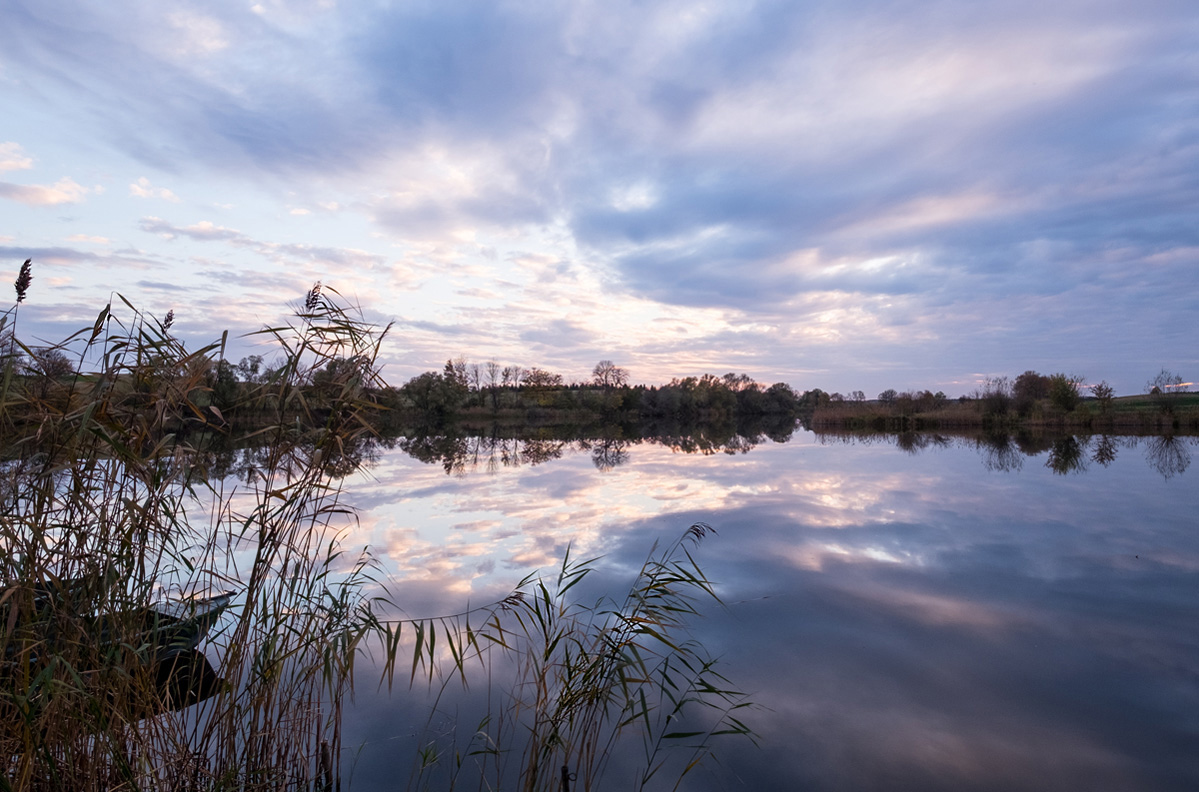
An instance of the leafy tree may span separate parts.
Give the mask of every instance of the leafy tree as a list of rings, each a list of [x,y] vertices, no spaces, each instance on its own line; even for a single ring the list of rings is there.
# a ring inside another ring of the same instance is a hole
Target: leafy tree
[[[236,375],[241,381],[249,383],[261,383],[268,379],[270,374],[275,373],[263,368],[263,357],[260,355],[251,355],[242,358],[236,366]]]
[[[1016,410],[1022,414],[1030,412],[1037,402],[1049,397],[1050,385],[1051,378],[1040,374],[1035,371],[1029,370],[1015,378],[1012,388],[1012,395]]]
[[[466,388],[453,378],[449,378],[435,372],[426,372],[409,380],[401,389],[403,393],[412,403],[415,409],[432,419],[441,420],[457,409],[466,394]]]
[[[1109,412],[1114,395],[1114,390],[1105,380],[1090,387],[1093,395],[1099,403],[1101,413],[1105,413]]]
[[[1083,378],[1059,373],[1050,376],[1049,399],[1054,406],[1066,412],[1073,411],[1078,405],[1081,399],[1079,391],[1079,386]]]
[[[461,356],[455,359],[447,360],[443,372],[443,377],[455,386],[465,391],[469,391],[470,382],[466,360]]]
[[[229,409],[236,403],[239,392],[238,378],[237,376],[240,366],[236,367],[227,360],[220,359],[212,369],[208,372],[207,383],[211,391],[212,404],[222,412]]]
[[[754,379],[747,374],[736,374],[731,372],[724,375],[723,380],[726,387],[734,392],[738,392],[749,389],[759,387]]]

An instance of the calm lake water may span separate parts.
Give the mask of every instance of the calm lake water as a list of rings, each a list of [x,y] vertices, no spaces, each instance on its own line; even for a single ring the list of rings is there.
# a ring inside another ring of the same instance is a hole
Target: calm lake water
[[[392,577],[391,589],[411,617],[446,613],[499,599],[530,570],[555,567],[568,545],[580,556],[604,555],[598,586],[619,595],[655,541],[670,542],[698,520],[719,531],[701,545],[697,558],[727,604],[696,623],[695,635],[723,659],[725,674],[764,707],[748,715],[762,747],[738,741],[715,745],[719,763],[687,778],[685,789],[940,790],[1199,790],[1199,469],[1196,440],[1094,439],[1048,448],[978,448],[970,441],[848,443],[798,431],[790,442],[761,444],[744,453],[686,454],[655,443],[587,448],[566,444],[556,459],[535,447],[526,459],[519,444],[471,455],[452,473],[394,450],[348,483],[346,502],[361,511],[350,546],[369,544]],[[402,693],[376,695],[369,683],[346,718],[346,767],[353,765],[352,789],[403,789],[422,705]]]

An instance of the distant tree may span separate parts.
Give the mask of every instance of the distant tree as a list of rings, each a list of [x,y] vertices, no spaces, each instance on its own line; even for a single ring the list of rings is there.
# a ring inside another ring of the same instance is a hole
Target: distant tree
[[[468,391],[470,383],[466,360],[460,356],[459,358],[447,360],[443,370],[443,377],[455,386]]]
[[[1104,380],[1099,383],[1091,386],[1090,390],[1098,402],[1101,413],[1107,413],[1110,409],[1114,394],[1113,388]]]
[[[374,377],[369,358],[361,355],[346,357],[336,357],[329,360],[324,366],[313,373],[311,384],[314,392],[334,401],[349,395],[359,396],[364,389],[370,385]]]
[[[31,393],[42,399],[47,398],[60,381],[75,374],[76,370],[74,363],[61,349],[51,347],[33,349],[30,358],[24,365],[25,373],[28,379],[27,383]]]
[[[798,407],[801,411],[810,412],[817,408],[828,404],[829,400],[829,395],[818,387],[804,392],[798,401]]]
[[[237,374],[238,370],[233,364],[221,358],[207,374],[207,383],[211,391],[212,404],[222,411],[226,410],[233,406],[237,399],[239,391]]]
[[[1173,408],[1173,396],[1186,391],[1187,385],[1183,380],[1181,376],[1164,368],[1146,384],[1146,389],[1163,412],[1171,412]]]
[[[878,394],[878,401],[887,406],[893,405],[898,397],[898,393],[894,388],[890,388],[883,391]]]
[[[409,380],[400,391],[412,402],[416,410],[424,414],[427,419],[442,420],[458,408],[467,394],[466,387],[455,378],[434,372],[426,372]]]
[[[862,390],[855,390],[849,395],[852,401],[860,403],[866,401],[866,396]]]
[[[621,367],[617,366],[610,360],[601,360],[592,371],[594,384],[605,389],[625,386],[628,381],[628,371]]]
[[[984,381],[982,388],[977,392],[976,396],[982,404],[984,414],[1002,415],[1007,413],[1012,404],[1011,383],[1007,377],[1001,376],[999,377],[987,377]]]
[[[724,375],[723,380],[725,387],[735,392],[739,392],[759,387],[757,382],[747,374],[743,373],[739,375],[731,372]]]
[[[1050,377],[1042,375],[1032,370],[1028,370],[1016,378],[1012,386],[1012,397],[1016,410],[1022,414],[1026,414],[1031,411],[1038,401],[1049,397],[1050,385]]]
[[[1066,412],[1072,411],[1079,405],[1081,398],[1078,387],[1084,378],[1061,373],[1057,373],[1050,376],[1049,399],[1054,406]]]
[[[534,367],[525,372],[523,378],[523,385],[530,388],[541,389],[561,387],[563,384],[563,379],[561,375],[538,368]]]
[[[1049,392],[1050,378],[1035,371],[1029,370],[1015,378],[1012,389],[1014,398],[1028,398],[1034,400],[1048,398]]]
[[[493,360],[489,360],[485,365],[486,384],[491,397],[492,406],[493,410],[498,409],[499,398],[499,388],[503,369],[497,361]]]
[[[32,357],[28,365],[28,373],[35,376],[39,376],[51,379],[57,379],[70,376],[76,373],[75,365],[69,357],[60,349],[52,347],[33,349]]]
[[[1161,392],[1178,393],[1182,393],[1187,392],[1190,383],[1184,382],[1182,377],[1176,373],[1164,368],[1148,383],[1149,390],[1156,386]]]
[[[789,384],[780,382],[772,385],[764,391],[765,399],[763,410],[770,413],[795,414],[800,408],[800,397]]]
[[[250,383],[261,382],[260,373],[262,369],[263,359],[262,355],[250,355],[252,356],[243,357],[236,366],[236,375],[241,381]]]

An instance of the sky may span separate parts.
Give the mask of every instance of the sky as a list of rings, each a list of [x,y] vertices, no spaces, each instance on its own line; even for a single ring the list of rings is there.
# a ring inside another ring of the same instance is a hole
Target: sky
[[[318,280],[360,306],[367,319],[392,327],[383,349],[384,376],[396,385],[453,357],[541,367],[583,380],[601,358],[626,367],[635,383],[736,370],[765,383],[874,395],[887,388],[969,393],[987,376],[1064,372],[1135,394],[1163,367],[1199,381],[1199,19],[1194,0],[856,0],[837,2],[391,2],[327,0],[157,3],[0,0],[0,278],[12,282],[23,259],[32,258],[34,281],[19,315],[22,336],[54,342],[87,325],[116,294],[156,317],[175,311],[175,332],[198,347],[230,331],[232,355],[268,352],[243,335],[281,320]]]

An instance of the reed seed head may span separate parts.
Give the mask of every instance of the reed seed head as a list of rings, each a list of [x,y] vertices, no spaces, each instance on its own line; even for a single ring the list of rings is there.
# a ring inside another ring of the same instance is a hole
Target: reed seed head
[[[304,305],[306,310],[311,311],[317,307],[322,286],[321,282],[317,281],[307,294]]]
[[[26,259],[19,271],[18,276],[14,284],[16,290],[17,304],[23,302],[32,280],[31,269],[31,259]]]

